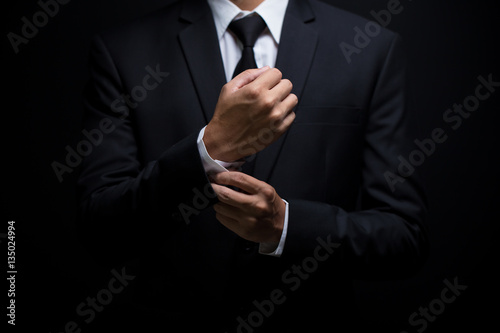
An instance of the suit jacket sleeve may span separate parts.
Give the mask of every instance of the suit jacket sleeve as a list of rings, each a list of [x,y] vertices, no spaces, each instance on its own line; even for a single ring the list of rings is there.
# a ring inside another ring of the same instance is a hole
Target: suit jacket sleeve
[[[318,237],[329,242],[342,244],[335,250],[335,255],[344,273],[356,275],[361,274],[396,276],[414,272],[420,265],[427,252],[427,243],[424,222],[426,208],[423,192],[419,185],[416,172],[395,185],[394,193],[385,178],[386,172],[392,172],[397,175],[398,156],[408,156],[412,149],[411,140],[415,139],[414,132],[410,130],[415,127],[407,107],[405,68],[399,38],[397,36],[390,42],[384,66],[379,74],[371,102],[366,123],[364,145],[362,156],[363,165],[361,187],[357,210],[347,211],[337,206],[326,203],[286,198],[290,203],[290,216],[287,238],[283,256],[312,255],[318,244]]]
[[[101,38],[97,37],[93,42],[90,55],[90,80],[84,95],[85,113],[84,126],[87,131],[100,128],[103,119],[108,119],[113,123],[112,130],[104,134],[101,142],[93,147],[93,151],[84,159],[79,180],[79,192],[83,234],[101,243],[99,249],[104,245],[115,254],[126,256],[141,247],[132,244],[155,243],[154,236],[164,240],[182,225],[188,222],[179,211],[179,206],[183,204],[193,209],[194,188],[205,192],[211,189],[200,158],[197,146],[197,133],[188,136],[165,151],[155,160],[142,165],[134,130],[134,112],[118,112],[111,107],[120,96],[131,93],[123,90],[119,73]],[[212,200],[213,196],[207,195],[205,199]]]

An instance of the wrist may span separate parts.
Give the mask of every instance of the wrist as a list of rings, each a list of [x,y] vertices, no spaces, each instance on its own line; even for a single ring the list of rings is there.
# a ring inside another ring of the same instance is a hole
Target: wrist
[[[280,242],[284,229],[286,214],[287,209],[287,205],[285,201],[278,197],[278,202],[277,200],[278,208],[274,234],[271,240],[270,239],[270,243],[278,244]]]
[[[231,154],[231,141],[224,138],[218,133],[223,133],[223,129],[214,129],[209,122],[206,128],[204,135],[202,139],[208,153],[212,159],[217,160],[231,162],[238,160],[241,157],[233,156],[235,154]]]

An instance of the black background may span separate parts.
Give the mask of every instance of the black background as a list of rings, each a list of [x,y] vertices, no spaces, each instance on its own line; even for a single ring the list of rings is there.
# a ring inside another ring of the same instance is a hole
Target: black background
[[[104,29],[124,23],[171,2],[162,0],[74,0],[59,7],[59,11],[16,55],[6,36],[2,42],[7,75],[4,80],[2,110],[4,166],[1,205],[6,208],[0,231],[6,233],[8,219],[16,221],[16,258],[18,271],[16,285],[16,329],[31,327],[37,332],[61,332],[68,321],[76,320],[83,332],[97,332],[100,322],[120,318],[123,295],[118,295],[91,324],[84,324],[75,311],[76,306],[106,287],[111,275],[99,268],[88,252],[77,240],[75,225],[75,171],[59,182],[51,167],[53,161],[64,161],[66,145],[74,146],[80,139],[82,113],[81,96],[87,77],[87,55],[91,37]],[[375,331],[387,332],[418,331],[407,322],[410,315],[440,296],[444,278],[469,287],[433,321],[429,323],[426,332],[451,332],[459,328],[476,332],[487,331],[487,325],[496,323],[494,318],[499,309],[497,240],[500,234],[499,220],[496,208],[500,206],[498,148],[500,88],[455,131],[447,130],[449,137],[421,167],[429,197],[431,254],[423,269],[414,278],[394,281],[357,281],[359,305]],[[455,0],[400,0],[404,11],[393,16],[388,28],[399,33],[403,38],[408,56],[419,121],[420,140],[430,136],[432,129],[446,126],[442,118],[445,111],[474,93],[480,75],[487,77],[491,72],[495,81],[500,81],[498,58],[500,12],[494,2]],[[6,3],[4,37],[10,32],[20,34],[23,16],[30,18],[40,9],[35,0]],[[387,7],[388,0],[367,1],[329,0],[332,4],[371,19],[370,10],[378,11]],[[3,239],[1,262],[8,261]],[[137,237],[148,237],[148,230],[140,230]],[[2,322],[8,318],[2,313]]]

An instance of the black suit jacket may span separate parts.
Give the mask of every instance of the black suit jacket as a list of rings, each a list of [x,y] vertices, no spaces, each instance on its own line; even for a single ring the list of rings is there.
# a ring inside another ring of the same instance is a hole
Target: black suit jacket
[[[85,126],[87,130],[105,128],[102,139],[84,161],[79,182],[81,202],[82,228],[101,258],[116,265],[126,261],[133,262],[138,273],[131,302],[147,308],[144,313],[157,313],[167,327],[180,322],[190,327],[198,325],[206,331],[238,331],[313,332],[321,326],[336,330],[354,320],[350,282],[355,278],[405,276],[418,268],[426,254],[426,239],[423,225],[425,208],[422,192],[413,173],[392,190],[384,176],[387,171],[396,172],[399,159],[412,150],[413,124],[407,106],[404,59],[398,36],[384,28],[348,63],[340,47],[341,42],[354,44],[355,27],[365,28],[366,20],[314,0],[306,1],[290,0],[284,22],[276,66],[294,85],[293,91],[299,98],[295,123],[279,140],[258,154],[253,176],[270,184],[290,205],[288,234],[281,259],[260,255],[255,244],[244,242],[215,219],[211,204],[215,201],[197,149],[196,141],[199,130],[210,121],[225,77],[212,13],[205,1],[190,0],[177,2],[133,23],[103,33],[95,38],[91,51],[91,78],[85,94]],[[277,297],[283,295],[271,310],[257,304]]]

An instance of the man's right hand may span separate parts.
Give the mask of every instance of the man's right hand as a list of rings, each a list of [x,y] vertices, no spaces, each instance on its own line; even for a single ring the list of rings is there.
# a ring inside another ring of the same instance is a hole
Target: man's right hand
[[[298,102],[297,95],[291,94],[292,84],[288,79],[283,79],[280,71],[274,68],[264,67],[263,68],[246,70],[224,85],[219,96],[213,118],[206,127],[203,140],[209,155],[214,159],[231,162],[259,152],[276,140],[287,131],[295,118],[294,108]]]

